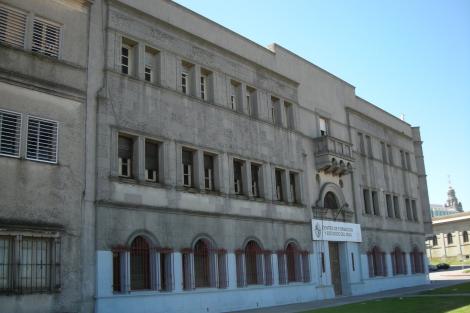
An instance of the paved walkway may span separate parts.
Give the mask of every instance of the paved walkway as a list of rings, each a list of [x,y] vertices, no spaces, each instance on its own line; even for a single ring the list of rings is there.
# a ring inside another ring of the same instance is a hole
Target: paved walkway
[[[426,285],[397,289],[375,293],[357,296],[351,296],[337,297],[333,299],[319,300],[311,302],[299,303],[287,305],[258,309],[240,311],[236,311],[240,313],[297,313],[322,308],[338,306],[353,303],[377,299],[384,298],[404,296],[409,296],[413,294],[437,288],[447,287],[461,283],[469,282],[470,277],[462,273],[458,274],[462,271],[453,271],[451,272],[438,272],[430,274],[431,283]]]

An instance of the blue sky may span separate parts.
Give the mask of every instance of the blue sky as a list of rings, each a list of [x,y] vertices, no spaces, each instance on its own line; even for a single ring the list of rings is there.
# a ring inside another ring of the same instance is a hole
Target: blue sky
[[[466,0],[363,0],[359,1],[345,0],[250,0],[225,1],[215,0],[176,0],[182,5],[264,46],[275,42],[345,80],[355,86],[357,95],[398,116],[403,113],[407,122],[421,127],[428,178],[428,189],[431,203],[444,203],[448,186],[448,174],[465,210],[470,211],[470,80],[470,1]]]

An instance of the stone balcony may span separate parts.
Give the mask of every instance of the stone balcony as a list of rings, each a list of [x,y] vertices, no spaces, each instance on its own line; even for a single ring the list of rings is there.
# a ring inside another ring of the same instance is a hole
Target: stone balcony
[[[314,146],[314,153],[316,169],[325,173],[339,176],[346,175],[352,172],[354,159],[353,160],[352,148],[352,144],[342,140],[329,136],[321,136],[313,140]]]

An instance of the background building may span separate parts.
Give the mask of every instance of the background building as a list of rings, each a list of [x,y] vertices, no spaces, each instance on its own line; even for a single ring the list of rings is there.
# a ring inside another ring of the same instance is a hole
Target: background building
[[[470,242],[469,238],[470,228],[470,212],[463,212],[445,216],[437,217],[433,218],[433,235],[428,236],[427,244],[427,254],[428,258],[435,262],[450,262],[456,264],[460,264],[462,260],[470,264]]]
[[[6,295],[0,296],[11,312],[149,312],[219,312],[359,294],[427,283],[424,238],[431,226],[422,143],[419,130],[355,95],[353,86],[274,43],[267,49],[173,2],[152,0],[73,1],[52,1],[40,6],[35,1],[1,1],[4,12],[0,34],[2,69],[7,81],[0,108],[8,121],[0,126],[2,172],[7,173],[0,192],[4,200],[0,217],[7,226],[0,242],[0,268],[11,269],[0,274]],[[33,242],[34,255],[48,255],[36,263],[15,254],[17,250],[30,256],[30,248],[22,246],[22,237],[36,238],[35,230],[48,236],[49,253]],[[29,289],[31,296],[18,287],[18,277],[36,278],[42,270],[51,284],[47,289]],[[56,28],[35,26],[35,8],[41,18],[59,16]],[[54,46],[57,54],[42,56],[28,44],[41,37],[46,55]],[[24,28],[17,29],[17,10],[25,12]],[[33,151],[47,162],[31,162]],[[40,117],[44,124],[30,122],[29,114]],[[25,68],[15,75],[15,63]],[[13,260],[21,260],[19,270],[12,265]],[[12,131],[23,117],[29,120]],[[19,37],[23,45],[10,47]],[[48,135],[46,144],[42,140],[41,131]],[[22,273],[23,264],[31,267]]]

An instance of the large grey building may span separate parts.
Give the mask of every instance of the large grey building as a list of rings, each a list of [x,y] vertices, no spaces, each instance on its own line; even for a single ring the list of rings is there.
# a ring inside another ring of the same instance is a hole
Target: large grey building
[[[430,232],[429,202],[419,128],[413,127],[357,96],[353,86],[276,44],[265,48],[173,2],[152,0],[67,1],[61,0],[45,2],[0,0],[0,53],[2,98],[0,104],[1,190],[0,278],[1,300],[13,312],[218,312],[322,299],[427,283],[424,234]],[[22,288],[23,276],[42,288]],[[44,21],[56,27],[54,31],[36,26],[36,20]],[[17,28],[19,12],[24,12],[24,28]],[[43,51],[34,49],[35,38],[42,38]]]

